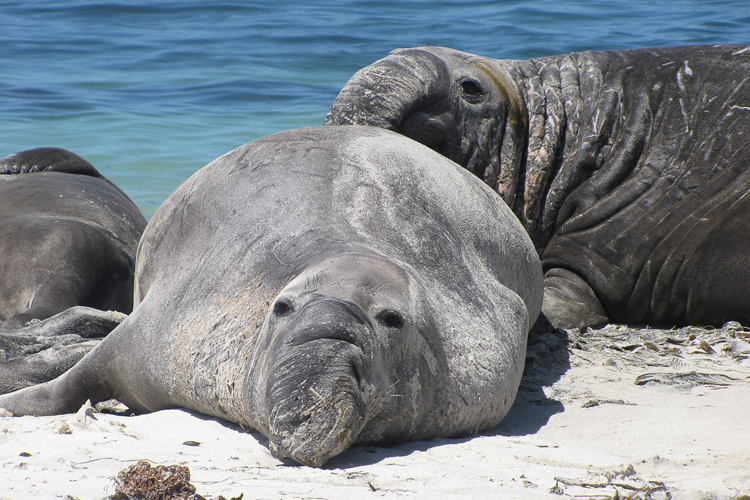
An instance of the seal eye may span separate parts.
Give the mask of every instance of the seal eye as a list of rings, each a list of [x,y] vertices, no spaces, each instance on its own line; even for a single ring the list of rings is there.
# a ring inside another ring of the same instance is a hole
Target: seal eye
[[[288,301],[284,300],[278,300],[274,306],[273,311],[274,315],[280,317],[286,316],[292,312],[292,305]]]
[[[474,80],[468,79],[460,82],[459,83],[461,94],[462,99],[472,104],[477,103],[481,100],[484,95],[484,92],[480,84]]]
[[[390,310],[386,310],[381,312],[377,317],[380,323],[387,327],[392,328],[399,328],[404,325],[404,320],[400,313],[396,311]]]

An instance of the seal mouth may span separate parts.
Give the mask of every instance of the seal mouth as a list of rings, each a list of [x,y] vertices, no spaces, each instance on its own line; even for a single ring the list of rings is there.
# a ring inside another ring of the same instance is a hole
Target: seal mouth
[[[447,127],[441,120],[431,114],[421,111],[413,114],[400,123],[398,127],[398,132],[439,152],[439,149],[444,146],[448,137]]]
[[[280,459],[291,458],[301,464],[313,467],[320,467],[332,457],[344,451],[355,441],[363,426],[363,406],[359,394],[358,383],[353,377],[344,375],[334,382],[334,389],[326,391],[324,387],[309,387],[307,392],[310,396],[301,409],[295,405],[290,406],[288,400],[272,407],[269,437],[269,448],[273,456]]]

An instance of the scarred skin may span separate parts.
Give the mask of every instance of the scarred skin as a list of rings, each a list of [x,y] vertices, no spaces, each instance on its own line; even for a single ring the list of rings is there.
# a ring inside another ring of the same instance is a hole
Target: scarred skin
[[[135,271],[135,308],[132,314],[66,374],[48,383],[0,397],[0,406],[17,415],[74,412],[88,399],[93,402],[114,398],[141,412],[180,406],[255,428],[268,437],[271,454],[317,467],[355,443],[389,444],[438,436],[466,435],[497,425],[511,407],[523,372],[528,328],[538,318],[542,297],[542,268],[530,239],[506,205],[484,184],[457,165],[416,142],[395,133],[372,127],[318,127],[275,134],[238,148],[201,169],[175,191],[152,218],[140,242]]]
[[[67,370],[96,344],[89,339],[106,336],[132,309],[133,277],[137,244],[146,224],[144,217],[129,198],[80,156],[60,148],[38,148],[0,158],[0,320],[0,394],[52,379]]]
[[[494,188],[518,216],[539,250],[545,274],[544,313],[556,327],[596,326],[610,322],[661,324],[720,324],[731,320],[750,323],[750,296],[744,284],[750,279],[750,183],[750,143],[745,136],[750,127],[750,46],[693,46],[683,47],[576,53],[529,60],[497,60],[439,47],[400,49],[355,74],[338,95],[326,119],[325,125],[367,124],[394,130],[418,140],[459,163]]]

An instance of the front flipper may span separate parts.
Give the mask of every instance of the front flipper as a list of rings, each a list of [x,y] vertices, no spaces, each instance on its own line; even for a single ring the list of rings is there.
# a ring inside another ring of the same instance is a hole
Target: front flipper
[[[588,326],[602,326],[609,322],[608,317],[602,305],[589,284],[582,278],[573,272],[559,268],[553,268],[545,273],[544,284],[544,295],[542,307],[543,312],[553,326],[557,328],[582,328]]]
[[[0,174],[19,174],[46,171],[51,171],[100,177],[101,175],[94,166],[81,157],[65,149],[48,147],[41,147],[12,154],[0,159]]]
[[[21,390],[0,396],[0,410],[7,410],[14,416],[33,415],[37,416],[62,414],[75,412],[90,398],[88,388],[86,384],[89,374],[88,370],[80,368],[82,363],[78,363],[70,370],[61,376],[45,383],[25,388]],[[97,401],[101,401],[110,398],[101,396]]]
[[[0,395],[9,392],[53,379],[68,370],[99,343],[99,339],[103,338],[125,319],[128,315],[112,311],[103,311],[78,305],[42,321],[32,322],[26,326],[15,329],[3,328],[4,324],[0,324]]]

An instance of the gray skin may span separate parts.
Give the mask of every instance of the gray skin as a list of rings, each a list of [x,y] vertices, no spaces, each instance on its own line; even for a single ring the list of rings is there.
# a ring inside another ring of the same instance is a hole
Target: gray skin
[[[146,225],[145,219],[131,200],[84,159],[66,150],[55,148],[39,148],[10,155],[0,160],[0,321],[0,394],[56,378],[83,357],[96,343],[90,339],[106,336],[132,309],[132,302],[135,255],[140,236]]]
[[[439,47],[400,49],[356,73],[337,96],[326,119],[325,125],[367,124],[393,130],[420,141],[468,169],[497,191],[523,223],[541,256],[545,277],[544,313],[554,325],[568,328],[600,325],[610,322],[657,324],[720,324],[732,320],[750,324],[750,295],[745,284],[750,280],[750,161],[750,143],[745,136],[750,127],[750,46],[694,46],[688,47],[577,53],[529,60],[497,60]]]
[[[174,192],[152,218],[141,240],[136,266],[135,311],[78,364],[57,380],[0,397],[0,406],[17,415],[74,412],[88,399],[94,402],[114,398],[141,412],[181,406],[254,428],[268,437],[272,455],[317,467],[355,443],[387,444],[432,437],[465,435],[497,425],[512,405],[523,371],[527,331],[539,313],[542,297],[542,268],[530,239],[506,205],[486,185],[452,162],[402,135],[371,127],[322,127],[278,133],[238,148],[202,168]]]

